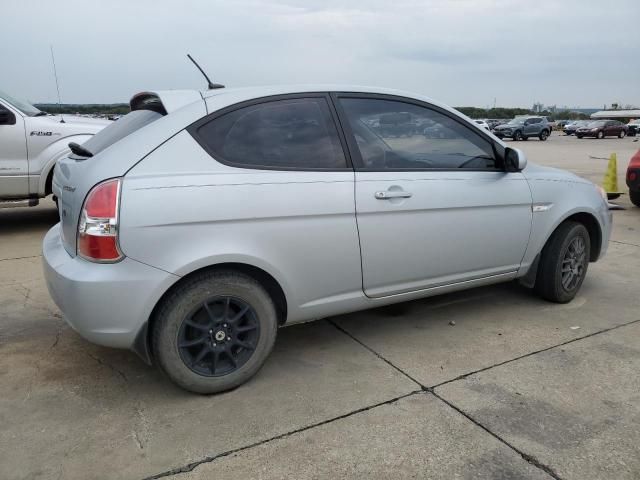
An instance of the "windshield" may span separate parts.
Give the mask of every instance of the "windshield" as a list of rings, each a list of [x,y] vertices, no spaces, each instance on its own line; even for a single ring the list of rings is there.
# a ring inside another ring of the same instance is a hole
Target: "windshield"
[[[524,124],[525,120],[524,118],[514,118],[507,123],[510,124]]]
[[[605,122],[603,121],[594,121],[596,122],[592,122],[587,125],[589,127],[601,127],[605,125]]]
[[[5,93],[0,90],[0,98],[4,99],[14,107],[19,110],[24,114],[28,116],[36,116],[43,113],[38,109],[33,106],[27,102],[12,97]]]

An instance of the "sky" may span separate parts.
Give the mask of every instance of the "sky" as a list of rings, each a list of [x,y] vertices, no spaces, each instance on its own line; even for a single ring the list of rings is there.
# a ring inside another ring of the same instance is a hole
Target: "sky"
[[[98,103],[127,102],[137,91],[161,89],[205,89],[204,80],[185,55],[191,53],[215,81],[230,87],[275,84],[325,83],[381,86],[419,93],[455,106],[502,107],[531,107],[535,101],[548,105],[601,108],[612,103],[640,105],[640,0],[595,1],[591,0],[353,0],[349,1],[283,0],[172,0],[0,0],[1,19],[0,38],[0,90],[33,102],[52,102],[57,99],[50,49],[53,45],[62,103]]]

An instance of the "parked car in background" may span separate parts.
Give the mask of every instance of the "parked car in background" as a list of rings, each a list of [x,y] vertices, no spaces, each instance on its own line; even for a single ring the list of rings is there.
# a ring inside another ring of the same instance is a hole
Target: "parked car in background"
[[[640,119],[635,119],[630,121],[627,125],[628,130],[627,134],[634,137],[639,134],[640,134]]]
[[[555,129],[557,124],[556,125],[556,121],[552,119],[553,118],[546,116],[541,117],[544,118],[547,122],[547,123],[551,130]]]
[[[628,166],[626,174],[626,183],[629,189],[629,193],[631,202],[638,207],[640,207],[640,149],[631,159]]]
[[[490,128],[486,121],[478,119],[479,120],[474,120],[474,122],[483,128],[487,130],[490,130]]]
[[[110,123],[109,121],[69,115],[50,115],[41,111],[25,101],[14,98],[0,91],[0,208],[19,206],[33,206],[38,204],[39,199],[52,193],[52,182],[53,170],[57,160],[68,155],[69,151],[68,142],[75,142],[81,144]]]
[[[486,121],[489,126],[490,130],[492,130],[497,126],[502,124],[508,122],[508,120],[500,119],[487,119]]]
[[[519,116],[502,125],[495,127],[493,133],[500,138],[511,138],[514,140],[527,140],[531,137],[537,137],[542,141],[546,141],[550,134],[551,130],[545,117],[537,116]]]
[[[148,362],[155,362],[175,383],[193,392],[210,393],[237,387],[255,374],[268,357],[280,326],[518,278],[550,302],[567,303],[578,293],[590,263],[605,254],[612,226],[604,190],[570,172],[528,164],[523,153],[508,146],[456,110],[421,96],[376,88],[314,87],[269,87],[196,91],[146,92],[132,97],[131,112],[79,147],[55,169],[53,186],[59,201],[61,223],[50,229],[42,243],[47,287],[66,320],[80,335],[97,344],[134,350]],[[444,139],[427,138],[415,125],[435,124],[448,133]],[[391,131],[380,119],[400,118]]]
[[[628,127],[621,122],[614,120],[596,120],[598,121],[593,121],[586,125],[581,127],[576,130],[576,135],[578,138],[589,137],[594,137],[600,139],[610,136],[615,136],[622,138],[626,135]]]
[[[564,133],[567,135],[571,135],[575,134],[576,130],[581,127],[588,125],[592,121],[590,120],[577,120],[569,123],[563,128]]]

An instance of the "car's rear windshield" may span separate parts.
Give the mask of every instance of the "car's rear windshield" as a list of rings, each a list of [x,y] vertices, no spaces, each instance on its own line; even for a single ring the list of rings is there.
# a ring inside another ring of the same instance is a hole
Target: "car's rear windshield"
[[[162,114],[149,110],[135,110],[125,115],[103,129],[92,137],[81,146],[88,151],[92,154],[95,155],[123,138],[158,119],[162,117]]]

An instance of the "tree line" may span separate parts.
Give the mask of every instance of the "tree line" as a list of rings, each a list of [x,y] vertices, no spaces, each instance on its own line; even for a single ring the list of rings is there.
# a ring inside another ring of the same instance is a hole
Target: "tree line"
[[[127,114],[130,110],[129,104],[123,103],[118,103],[116,104],[34,104],[35,107],[45,112],[53,114],[93,114],[116,115]]]

